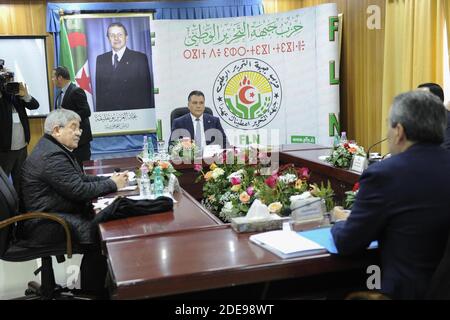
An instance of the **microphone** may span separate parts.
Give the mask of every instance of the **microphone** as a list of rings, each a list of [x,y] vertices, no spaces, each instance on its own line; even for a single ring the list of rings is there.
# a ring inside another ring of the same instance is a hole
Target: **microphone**
[[[370,165],[374,163],[382,160],[382,157],[372,158],[370,156],[370,152],[372,148],[380,144],[388,139],[387,137],[383,139],[370,146],[367,151],[366,157],[368,161],[368,165]]]

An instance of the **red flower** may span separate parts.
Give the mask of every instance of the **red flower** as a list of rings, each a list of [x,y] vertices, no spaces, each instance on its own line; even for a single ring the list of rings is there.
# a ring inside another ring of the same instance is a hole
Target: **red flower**
[[[359,190],[359,182],[356,182],[353,187],[352,191],[355,192]]]
[[[310,172],[308,168],[304,167],[297,169],[297,173],[300,179],[304,180],[308,180],[310,177]]]
[[[276,186],[277,180],[277,176],[272,175],[272,176],[268,177],[270,178],[265,179],[265,184],[271,188],[274,188]]]
[[[241,179],[238,177],[232,177],[231,180],[231,184],[234,185],[232,186],[237,185],[241,183]]]
[[[348,143],[345,143],[344,146],[344,148],[349,149],[350,147]]]
[[[197,173],[198,172],[202,171],[202,165],[200,164],[196,164],[194,165],[194,169]]]

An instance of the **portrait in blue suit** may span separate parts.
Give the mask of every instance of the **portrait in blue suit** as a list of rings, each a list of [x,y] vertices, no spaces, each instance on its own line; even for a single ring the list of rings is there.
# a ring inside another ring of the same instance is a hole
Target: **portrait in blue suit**
[[[440,100],[429,92],[414,91],[396,96],[390,112],[388,139],[391,157],[378,163],[372,165],[360,176],[360,188],[350,214],[346,220],[336,222],[332,229],[332,235],[339,253],[343,255],[351,255],[365,250],[373,240],[378,240],[381,259],[381,292],[395,299],[424,299],[430,284],[431,278],[444,252],[450,229],[450,198],[448,192],[448,184],[450,180],[450,152],[441,147],[446,126],[446,111]]]
[[[193,91],[189,94],[188,101],[188,107],[190,112],[174,120],[172,124],[172,131],[170,141],[172,142],[185,137],[189,137],[199,144],[196,138],[196,129],[194,129],[194,124],[197,118],[202,123],[198,124],[202,131],[198,136],[202,143],[207,145],[214,144],[220,145],[222,148],[226,148],[227,144],[227,138],[223,128],[222,127],[219,118],[204,112],[205,110],[205,99],[204,94],[200,91]]]

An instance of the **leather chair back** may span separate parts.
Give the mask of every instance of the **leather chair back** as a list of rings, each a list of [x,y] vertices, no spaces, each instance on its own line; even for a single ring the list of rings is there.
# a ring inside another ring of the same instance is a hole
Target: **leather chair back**
[[[0,166],[0,222],[14,216],[18,213],[18,207],[19,201],[15,190],[8,178]],[[8,248],[11,238],[12,230],[14,226],[10,224],[10,226],[0,229],[0,258]]]
[[[173,121],[178,118],[190,112],[188,107],[182,107],[181,108],[177,108],[172,111],[171,114],[170,118],[171,124],[171,131],[173,131]],[[207,113],[211,115],[213,115],[213,114],[212,110],[208,107],[205,107],[205,113]]]

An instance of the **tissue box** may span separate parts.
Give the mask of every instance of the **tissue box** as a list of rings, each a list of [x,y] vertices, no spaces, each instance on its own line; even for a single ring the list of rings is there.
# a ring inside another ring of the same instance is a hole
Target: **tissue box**
[[[232,218],[231,225],[234,231],[238,233],[251,232],[260,232],[274,230],[278,229],[282,229],[283,222],[289,221],[291,217],[281,217],[275,214],[271,214],[270,218],[260,219],[251,219],[243,217]]]

